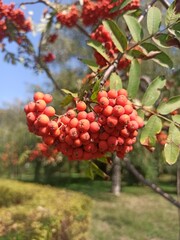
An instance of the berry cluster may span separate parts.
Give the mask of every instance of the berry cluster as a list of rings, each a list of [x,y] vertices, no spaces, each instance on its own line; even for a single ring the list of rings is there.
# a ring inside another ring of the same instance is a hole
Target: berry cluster
[[[14,4],[8,4],[10,5],[5,4],[0,0],[0,41],[1,41],[5,38],[9,38],[7,39],[11,41],[13,40],[18,41],[16,42],[21,43],[20,39],[22,38],[23,40],[23,32],[27,32],[31,30],[31,25],[30,21],[25,19],[24,13],[19,9],[14,9]]]
[[[140,6],[140,4],[139,0],[133,0],[124,8],[123,9],[112,12],[112,9],[121,5],[123,1],[124,0],[118,0],[113,2],[112,0],[99,0],[95,1],[91,0],[84,0],[83,3],[81,12],[74,4],[68,11],[59,12],[57,15],[57,20],[63,25],[68,26],[66,27],[71,27],[75,26],[76,22],[80,19],[85,26],[88,26],[96,24],[103,19],[111,18],[111,19],[117,16],[117,15],[129,10],[136,9]]]
[[[69,8],[71,9],[65,10],[63,11],[58,13],[57,16],[56,15],[58,21],[63,25],[65,25],[65,26],[70,28],[71,27],[75,26],[75,25],[79,18],[79,13],[77,7],[74,5],[73,5]]]
[[[107,55],[108,54],[110,61],[114,61],[117,56],[118,50],[114,44],[111,37],[110,33],[107,31],[103,25],[99,25],[97,29],[91,34],[91,38],[94,40],[96,40],[102,43],[106,50]],[[108,63],[105,58],[102,57],[96,50],[94,54],[97,64],[102,67],[107,65]],[[129,60],[124,57],[120,59],[118,63],[118,69],[123,69],[127,67],[130,63],[130,60]]]
[[[144,126],[143,120],[138,115],[132,103],[128,98],[126,89],[122,89],[118,91],[112,90],[99,92],[97,98],[97,103],[90,107],[91,111],[88,111],[88,107],[84,101],[77,101],[75,109],[70,109],[64,114],[60,116],[55,116],[55,110],[49,109],[51,106],[47,107],[46,105],[49,101],[46,100],[46,94],[40,93],[35,93],[34,98],[35,102],[31,102],[25,106],[25,111],[27,115],[27,123],[30,131],[42,137],[43,142],[48,145],[52,146],[57,149],[57,151],[62,153],[67,156],[69,160],[87,160],[101,157],[108,152],[116,152],[118,157],[123,158],[126,153],[132,151],[133,147],[132,145],[136,142],[136,137],[138,133],[138,129]],[[54,120],[49,118],[54,116]]]

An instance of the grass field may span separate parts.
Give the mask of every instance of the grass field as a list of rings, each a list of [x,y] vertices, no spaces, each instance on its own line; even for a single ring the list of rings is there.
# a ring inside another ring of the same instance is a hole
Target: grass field
[[[85,179],[81,179],[76,177],[77,178],[59,178],[58,182],[56,178],[57,191],[69,190],[82,193],[87,195],[91,198],[93,203],[92,206],[87,203],[87,207],[90,212],[91,219],[88,232],[88,237],[79,240],[179,240],[178,232],[179,230],[177,208],[158,195],[151,191],[149,188],[141,186],[123,186],[121,195],[118,197],[113,196],[110,192],[111,182],[99,180],[94,181]],[[169,192],[174,192],[175,186],[168,186]],[[77,240],[77,238],[76,237],[68,239],[69,240]],[[66,240],[62,238],[55,240]],[[4,238],[0,238],[2,240],[7,240]]]

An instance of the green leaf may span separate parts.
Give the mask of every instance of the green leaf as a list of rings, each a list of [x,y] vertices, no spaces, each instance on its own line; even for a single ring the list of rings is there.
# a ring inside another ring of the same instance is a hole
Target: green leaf
[[[167,11],[166,14],[165,22],[166,26],[172,25],[172,24],[177,22],[180,17],[180,13],[176,13],[176,11],[175,7],[176,1],[174,1],[170,6]]]
[[[140,45],[142,46],[140,47],[142,47],[148,52],[146,53],[154,52],[158,52],[159,50],[159,54],[157,54],[151,58],[154,62],[156,62],[162,66],[167,68],[171,68],[173,67],[173,63],[169,56],[157,47],[154,45],[150,43],[144,43]]]
[[[150,35],[155,33],[158,32],[158,31],[160,27],[162,16],[160,9],[156,7],[152,7],[148,10],[147,17],[147,28]]]
[[[127,89],[129,97],[132,98],[134,98],[136,95],[139,88],[140,80],[141,71],[141,67],[138,61],[139,60],[133,59],[131,63],[129,74],[129,78],[128,85]]]
[[[113,72],[110,77],[110,89],[113,89],[118,90],[122,88],[122,81],[120,77],[117,73]]]
[[[106,178],[108,178],[108,175],[99,168],[95,163],[91,161],[90,163],[91,163],[92,170],[95,175],[99,175],[101,177],[105,179]]]
[[[107,31],[111,33],[111,37],[113,42],[119,51],[123,53],[127,48],[127,40],[125,36],[122,32],[118,26],[114,21],[110,20],[105,20],[104,19],[103,24]]]
[[[164,115],[168,114],[177,109],[180,108],[180,95],[176,96],[175,96],[171,98],[170,98],[168,102],[163,102],[158,106],[157,111],[159,113]]]
[[[159,98],[160,94],[160,89],[161,89],[165,86],[166,82],[165,77],[161,76],[159,76],[153,80],[148,87],[142,99],[142,104],[146,106],[152,106],[156,101]]]
[[[134,41],[137,42],[141,41],[143,37],[143,31],[141,26],[137,19],[135,17],[128,15],[124,15],[124,20],[125,18],[126,23]]]
[[[100,157],[102,158],[97,158],[96,160],[103,163],[108,164],[108,160],[107,157]]]
[[[103,44],[95,40],[89,40],[87,43],[87,45],[95,49],[104,59],[108,61],[110,60],[108,55],[106,54],[106,50],[104,46],[102,45]]]
[[[172,117],[173,121],[176,123],[180,124],[180,115],[178,114],[173,116]]]
[[[164,151],[166,162],[170,164],[174,164],[176,162],[179,155],[180,149],[180,132],[178,128],[172,123],[171,124],[169,128],[168,138],[167,139],[167,143],[165,144]]]
[[[164,150],[164,154],[166,162],[171,165],[175,163],[177,161],[179,154],[179,147],[175,145],[172,143],[170,144],[165,144]]]
[[[169,48],[173,46],[176,47],[180,48],[180,42],[173,36],[169,34],[166,34],[163,33],[159,34],[152,38],[155,43],[159,46],[165,48]]]
[[[93,86],[93,91],[91,92],[93,92],[91,96],[91,100],[93,100],[93,101],[97,99],[97,97],[100,87],[100,80],[97,80],[95,83],[94,88]]]
[[[124,0],[120,5],[116,6],[110,10],[110,13],[113,13],[122,9],[128,5],[132,0]],[[112,2],[116,2],[119,0],[114,0],[116,1],[112,1]]]
[[[80,59],[80,61],[87,65],[93,72],[97,72],[97,71],[99,68],[98,64],[93,60],[91,59]]]
[[[61,91],[62,91],[66,94],[70,95],[75,98],[76,97],[79,95],[76,93],[74,93],[66,89],[61,89]]]
[[[62,101],[60,103],[61,106],[64,107],[66,106],[73,101],[74,97],[73,99],[72,95],[68,95],[70,94],[66,95]]]
[[[140,143],[145,146],[151,147],[155,146],[156,142],[156,134],[157,134],[161,131],[162,127],[162,123],[161,119],[154,115],[152,115],[148,120],[145,126],[142,130],[140,138]]]
[[[176,24],[175,24],[170,28],[168,29],[170,33],[174,35],[179,39],[180,37],[180,22]]]

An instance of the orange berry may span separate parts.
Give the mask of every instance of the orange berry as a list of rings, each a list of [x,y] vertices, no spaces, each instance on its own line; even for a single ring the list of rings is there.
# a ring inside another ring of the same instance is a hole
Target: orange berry
[[[85,119],[87,118],[88,113],[85,111],[80,111],[77,115],[78,120]]]
[[[98,123],[97,122],[94,122],[90,123],[90,131],[93,133],[95,133],[99,131],[100,129],[100,127]]]
[[[108,91],[108,97],[113,99],[117,98],[118,95],[116,90],[112,89]]]
[[[37,121],[38,126],[42,126],[42,127],[47,125],[49,121],[49,117],[47,115],[43,114],[42,114],[38,116]]]
[[[78,111],[82,111],[86,110],[86,106],[87,107],[85,102],[84,101],[80,101],[76,103],[76,107]]]
[[[52,95],[48,94],[44,94],[43,100],[48,104],[48,103],[52,102],[53,99]]]
[[[125,95],[121,95],[117,97],[116,102],[117,105],[120,105],[124,107],[126,105],[128,100],[126,96]]]
[[[90,126],[90,122],[86,119],[82,119],[78,122],[78,126],[77,127],[80,132],[85,132],[89,130]]]
[[[35,102],[38,100],[45,98],[44,97],[44,93],[40,92],[36,92],[36,94],[35,92],[33,98]]]
[[[100,98],[105,97],[109,96],[108,95],[106,91],[102,90],[103,91],[98,92],[97,99],[99,102]]]
[[[76,118],[72,118],[68,124],[69,127],[72,128],[76,127],[78,124],[79,120]]]
[[[101,97],[99,101],[100,106],[104,108],[108,106],[109,104],[109,99],[106,97]]]
[[[43,142],[48,145],[52,145],[54,143],[55,139],[53,136],[44,136],[43,138]]]
[[[28,105],[28,112],[34,112],[36,107],[36,106],[35,102],[30,102]]]
[[[48,116],[49,117],[53,117],[55,114],[55,110],[52,106],[48,106],[44,109],[43,114],[44,114]]]
[[[42,112],[46,107],[46,102],[44,100],[40,99],[41,100],[37,100],[35,103],[35,107],[36,111]]]
[[[123,95],[127,97],[128,95],[127,91],[125,89],[122,89],[118,90],[118,96]]]

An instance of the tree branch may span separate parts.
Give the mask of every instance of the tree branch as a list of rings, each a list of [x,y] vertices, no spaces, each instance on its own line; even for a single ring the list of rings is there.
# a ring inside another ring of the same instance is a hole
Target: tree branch
[[[140,181],[144,184],[152,189],[152,190],[160,195],[168,201],[179,209],[180,207],[180,202],[175,199],[170,195],[162,190],[161,188],[156,185],[157,184],[152,183],[143,177],[143,175],[138,172],[138,171],[126,156],[123,161],[125,163],[125,167]]]

